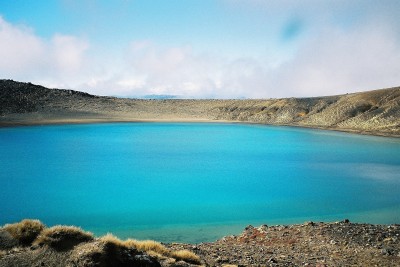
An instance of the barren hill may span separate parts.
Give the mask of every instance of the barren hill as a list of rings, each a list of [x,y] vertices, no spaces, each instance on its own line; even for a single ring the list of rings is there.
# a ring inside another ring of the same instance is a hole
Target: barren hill
[[[168,99],[159,100],[145,99],[133,99],[98,96],[72,90],[50,89],[29,83],[23,83],[10,80],[0,80],[0,125],[14,125],[80,122],[133,121],[157,120],[164,121],[224,121],[245,122],[265,124],[298,126],[355,132],[369,134],[379,135],[400,136],[400,87],[334,96],[306,98],[298,98],[235,100],[214,100]]]

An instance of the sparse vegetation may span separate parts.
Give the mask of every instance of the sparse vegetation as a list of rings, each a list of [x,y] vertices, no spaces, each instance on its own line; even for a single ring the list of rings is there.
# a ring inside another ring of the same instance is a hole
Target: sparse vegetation
[[[180,250],[176,251],[172,251],[170,254],[171,257],[174,258],[179,261],[182,260],[186,262],[196,264],[200,264],[200,257],[198,256],[194,253],[188,250]]]
[[[112,246],[121,247],[127,247],[124,241],[121,240],[115,236],[110,233],[108,233],[108,234],[99,238],[100,241],[106,243],[114,245]]]
[[[126,256],[132,251],[139,251],[159,260],[167,262],[183,261],[194,264],[200,264],[200,257],[188,250],[171,250],[159,242],[151,240],[140,240],[128,239],[123,241],[110,233],[97,239],[95,239],[92,233],[83,231],[81,228],[73,226],[66,226],[60,225],[47,228],[38,220],[24,220],[17,223],[5,225],[2,230],[8,236],[10,240],[15,240],[24,245],[28,245],[33,244],[37,246],[46,246],[59,251],[65,251],[73,249],[79,249],[79,254],[73,253],[72,258],[73,262],[92,261],[96,260],[107,262],[112,261],[116,263],[125,261]],[[6,251],[0,250],[0,259],[6,255]]]
[[[129,258],[129,255],[135,255],[137,251],[129,248],[125,245],[123,241],[118,238],[110,233],[97,239],[95,243],[98,243],[102,249],[100,253],[106,266],[124,266],[122,263],[126,261],[127,257]],[[96,247],[94,247],[96,252]]]
[[[37,238],[34,243],[38,245],[46,245],[58,249],[62,250],[66,250],[70,249],[76,245],[80,243],[90,241],[94,239],[93,235],[92,233],[83,231],[82,229],[74,226],[64,226],[58,225],[60,226],[55,226],[50,228],[44,229],[41,233]]]
[[[169,251],[165,246],[158,242],[150,240],[142,240],[142,241],[131,239],[129,239],[124,242],[126,246],[131,247],[135,247],[136,249],[140,251],[147,252],[152,251],[164,256],[169,254]]]
[[[5,230],[15,239],[18,241],[20,245],[29,246],[44,229],[45,225],[38,220],[26,219],[20,222],[12,224],[7,224],[2,228]]]
[[[184,261],[189,263],[200,264],[200,259],[197,255],[192,252],[188,250],[184,250],[172,251],[160,243],[155,241],[149,240],[145,240],[141,241],[137,240],[129,239],[123,242],[128,247],[133,247],[139,250],[147,253],[152,256],[159,258],[173,258],[179,261]]]
[[[197,255],[192,252],[188,250],[184,250],[172,251],[159,242],[151,240],[138,240],[130,239],[123,241],[119,239],[113,235],[109,233],[109,234],[99,238],[100,241],[114,245],[116,247],[130,248],[134,248],[139,251],[144,252],[151,256],[156,258],[161,259],[173,258],[179,261],[184,261],[189,263],[200,264],[200,259]]]
[[[196,264],[200,264],[200,259],[197,255],[192,252],[188,250],[184,250],[172,251],[159,242],[151,240],[140,240],[128,239],[124,241],[109,233],[104,236],[99,238],[99,242],[100,241],[104,243],[111,244],[115,248],[124,248],[129,249],[133,248],[145,253],[160,260],[166,260],[170,258],[179,261],[184,261],[190,263]]]

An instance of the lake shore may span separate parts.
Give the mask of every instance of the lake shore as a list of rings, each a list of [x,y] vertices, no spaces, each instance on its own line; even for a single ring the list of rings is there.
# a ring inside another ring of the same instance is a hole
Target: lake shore
[[[0,80],[0,127],[8,127],[17,126],[78,123],[133,122],[223,122],[302,127],[381,136],[400,137],[400,87],[334,96],[299,98],[261,99],[133,99],[91,95],[83,92],[59,89],[50,89],[37,85],[6,80]]]
[[[400,134],[396,133],[351,129],[344,129],[328,127],[316,126],[285,124],[267,124],[259,122],[252,122],[233,120],[219,120],[204,118],[185,118],[177,117],[153,118],[131,118],[127,116],[118,116],[118,114],[113,114],[114,116],[110,117],[77,115],[73,113],[71,116],[67,116],[63,113],[58,114],[53,114],[50,116],[45,116],[37,114],[14,114],[6,118],[0,118],[0,128],[9,127],[31,126],[52,125],[79,124],[113,123],[159,123],[157,122],[166,123],[234,123],[273,126],[294,127],[329,131],[333,131],[356,134],[399,138]]]
[[[400,262],[400,225],[387,225],[357,224],[344,220],[339,222],[326,223],[322,222],[307,222],[303,224],[270,226],[264,225],[259,227],[247,226],[241,234],[236,236],[228,236],[214,242],[195,244],[184,244],[180,243],[160,244],[144,251],[140,250],[137,242],[122,241],[112,236],[94,238],[82,231],[66,227],[57,228],[58,234],[54,236],[54,230],[39,229],[30,242],[21,243],[20,235],[16,234],[7,226],[0,228],[0,266],[131,266],[214,266],[353,266],[398,266]],[[185,251],[192,253],[190,257],[178,257],[172,251]],[[43,235],[51,234],[53,239],[43,239]],[[72,236],[71,230],[75,231]]]

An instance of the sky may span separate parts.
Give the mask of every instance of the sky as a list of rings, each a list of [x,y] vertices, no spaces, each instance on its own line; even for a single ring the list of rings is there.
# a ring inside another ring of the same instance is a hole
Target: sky
[[[33,83],[52,88],[63,88],[79,90],[94,94],[127,97],[139,97],[149,95],[171,95],[183,98],[260,98],[305,97],[341,94],[396,86],[400,86],[400,1],[394,0],[177,0],[0,0],[0,78]]]

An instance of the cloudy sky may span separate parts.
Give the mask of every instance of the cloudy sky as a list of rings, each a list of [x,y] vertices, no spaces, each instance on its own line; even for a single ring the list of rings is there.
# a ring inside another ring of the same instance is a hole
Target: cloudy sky
[[[65,0],[0,0],[0,78],[29,82],[51,87],[74,89],[96,94],[134,97],[156,94],[195,98],[258,98],[329,95],[389,87],[400,86],[400,0],[302,0]]]

